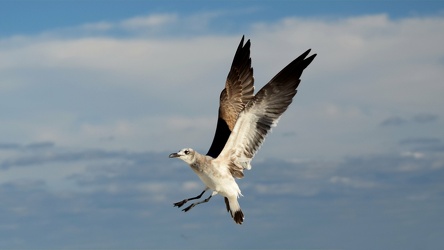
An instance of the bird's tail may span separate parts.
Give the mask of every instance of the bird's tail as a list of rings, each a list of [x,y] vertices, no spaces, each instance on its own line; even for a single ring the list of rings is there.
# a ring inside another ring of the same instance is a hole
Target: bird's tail
[[[237,224],[242,224],[242,223],[244,219],[244,215],[242,211],[238,202],[237,197],[229,197],[231,198],[224,197],[224,199],[228,213],[229,211],[231,215],[234,220]]]

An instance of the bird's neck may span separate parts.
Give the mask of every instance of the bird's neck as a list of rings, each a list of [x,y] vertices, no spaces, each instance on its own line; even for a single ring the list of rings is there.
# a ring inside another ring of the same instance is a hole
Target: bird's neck
[[[197,152],[196,151],[192,160],[189,164],[192,169],[196,171],[202,171],[202,166],[205,165],[205,164],[207,160],[205,155],[202,155]]]

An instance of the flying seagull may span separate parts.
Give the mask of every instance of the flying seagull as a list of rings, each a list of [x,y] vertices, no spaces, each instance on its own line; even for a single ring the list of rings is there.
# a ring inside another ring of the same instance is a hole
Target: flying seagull
[[[212,145],[207,155],[203,155],[190,148],[185,148],[176,153],[169,154],[169,158],[179,158],[186,162],[197,175],[205,185],[205,189],[196,197],[185,199],[173,205],[180,207],[190,200],[199,199],[208,190],[212,190],[212,194],[207,199],[194,203],[182,210],[186,212],[196,205],[207,202],[217,194],[223,195],[227,210],[237,224],[243,224],[244,215],[238,202],[238,197],[242,194],[235,180],[244,177],[243,169],[251,169],[251,161],[268,133],[277,123],[280,117],[290,105],[299,85],[302,72],[312,61],[316,57],[316,53],[307,58],[310,49],[291,62],[274,77],[257,93],[253,96],[254,86],[253,71],[251,67],[251,61],[249,53],[250,41],[243,44],[244,38],[243,36],[234,57],[226,82],[225,89],[221,92],[219,114],[216,132]]]

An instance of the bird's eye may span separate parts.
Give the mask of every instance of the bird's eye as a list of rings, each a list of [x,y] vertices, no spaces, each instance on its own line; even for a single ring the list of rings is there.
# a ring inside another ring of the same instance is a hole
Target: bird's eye
[[[187,155],[189,155],[190,151],[189,150],[185,150],[184,153]]]

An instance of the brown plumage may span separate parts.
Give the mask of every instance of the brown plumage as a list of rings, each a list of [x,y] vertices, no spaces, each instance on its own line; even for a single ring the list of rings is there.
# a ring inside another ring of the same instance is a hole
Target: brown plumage
[[[212,144],[207,154],[215,159],[222,150],[236,122],[238,116],[245,106],[254,96],[254,85],[253,68],[251,67],[250,48],[251,44],[249,39],[244,45],[244,36],[243,36],[238,46],[229,72],[226,80],[225,87],[220,94],[220,101],[217,126]]]
[[[228,164],[231,174],[238,179],[243,177],[243,170],[251,168],[250,163],[252,159],[272,127],[276,125],[280,117],[292,102],[293,98],[297,92],[297,88],[300,82],[300,77],[303,71],[312,61],[315,58],[316,54],[306,58],[310,51],[308,50],[293,61],[283,69],[262,88],[246,106],[239,115],[235,129],[236,133],[229,138],[224,149],[220,154],[220,157],[227,157],[231,159]]]

